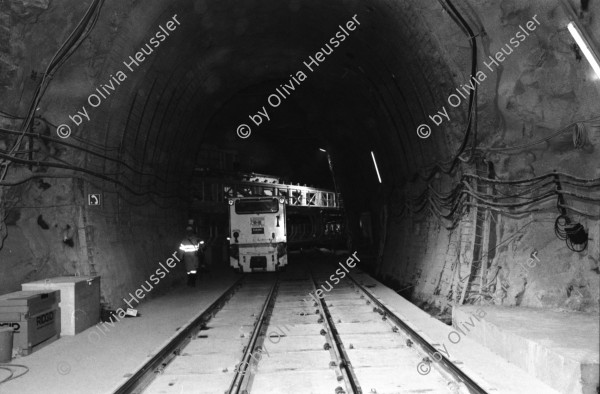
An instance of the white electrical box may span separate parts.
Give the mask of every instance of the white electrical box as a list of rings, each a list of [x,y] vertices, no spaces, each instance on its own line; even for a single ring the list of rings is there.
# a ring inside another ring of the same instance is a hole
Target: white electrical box
[[[100,276],[67,276],[65,277],[56,277],[22,284],[22,290],[27,291],[39,291],[60,290],[61,327],[61,335],[75,335],[94,325],[100,321]]]

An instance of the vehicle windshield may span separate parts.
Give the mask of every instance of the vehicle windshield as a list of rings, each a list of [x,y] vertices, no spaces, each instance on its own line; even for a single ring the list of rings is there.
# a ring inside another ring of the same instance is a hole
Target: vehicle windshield
[[[274,213],[278,212],[279,207],[277,199],[268,199],[264,200],[237,200],[235,204],[235,212],[238,214],[269,213]]]

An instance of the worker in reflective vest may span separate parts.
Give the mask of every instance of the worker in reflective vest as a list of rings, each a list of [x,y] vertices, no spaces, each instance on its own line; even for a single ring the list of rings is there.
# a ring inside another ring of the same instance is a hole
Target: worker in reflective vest
[[[187,286],[195,287],[197,279],[200,259],[202,252],[202,246],[204,242],[199,239],[193,231],[192,227],[186,227],[186,234],[179,247],[179,253],[183,258],[187,273],[188,279]]]

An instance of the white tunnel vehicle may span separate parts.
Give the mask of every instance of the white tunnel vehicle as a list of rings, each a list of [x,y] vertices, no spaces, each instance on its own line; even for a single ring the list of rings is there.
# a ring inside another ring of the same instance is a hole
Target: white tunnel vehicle
[[[230,225],[230,265],[242,272],[271,271],[278,271],[287,265],[286,203],[284,197],[243,197],[229,199]]]

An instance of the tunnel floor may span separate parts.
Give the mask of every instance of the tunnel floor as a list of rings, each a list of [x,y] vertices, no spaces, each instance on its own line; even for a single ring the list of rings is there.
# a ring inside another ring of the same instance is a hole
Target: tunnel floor
[[[268,353],[251,354],[256,362],[250,393],[333,393],[343,386],[343,377],[337,379],[333,368],[327,364],[329,357],[322,345],[324,334],[319,332],[317,302],[306,290],[307,277],[314,276],[322,284],[324,308],[328,309],[335,329],[364,392],[379,393],[446,392],[452,388],[444,372],[439,372],[435,361],[422,356],[401,330],[394,330],[394,325],[353,287],[347,279],[332,284],[331,279],[348,256],[326,256],[319,252],[292,256],[286,272],[241,275],[228,270],[217,270],[208,278],[203,279],[196,288],[180,288],[139,305],[140,317],[123,319],[112,326],[104,323],[74,336],[63,337],[28,356],[13,361],[29,367],[29,373],[3,386],[3,393],[101,393],[114,392],[219,297],[241,279],[241,286],[201,330],[191,336],[191,340],[170,362],[144,392],[149,393],[201,393],[224,392],[215,389],[219,384],[229,386],[228,379],[236,369],[261,307],[274,282],[281,279],[267,326],[270,334],[262,339]],[[532,317],[509,308],[464,308],[455,313],[455,328],[438,321],[356,267],[347,266],[349,275],[395,315],[488,392],[509,393],[552,393],[556,391],[480,344],[477,337],[485,333],[480,327],[518,319],[517,326],[536,326],[541,334],[532,341],[544,346],[551,338],[543,335],[544,327],[554,324],[571,325],[576,338],[570,351],[593,360],[592,349],[597,348],[597,327],[591,322],[555,316]],[[497,335],[503,343],[493,350],[498,351],[513,344],[515,352],[525,339],[508,330]],[[281,344],[267,342],[274,330],[281,333]],[[591,351],[583,351],[587,343]],[[488,333],[487,341],[495,338]]]

